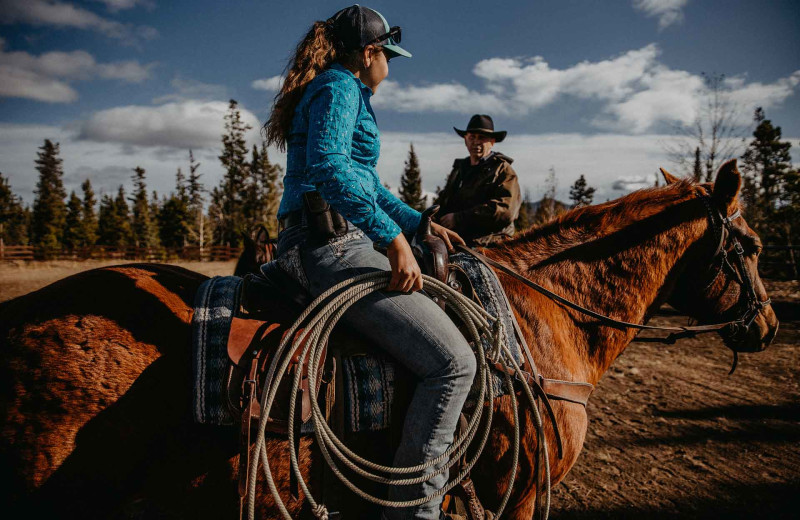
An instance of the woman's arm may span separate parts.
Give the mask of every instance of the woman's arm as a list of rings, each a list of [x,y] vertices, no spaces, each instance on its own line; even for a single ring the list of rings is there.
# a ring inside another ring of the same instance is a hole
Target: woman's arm
[[[421,214],[403,202],[378,181],[375,185],[379,186],[377,196],[377,201],[380,206],[404,231],[414,233],[417,229],[420,222]]]
[[[349,221],[361,229],[368,237],[381,246],[387,247],[401,231],[400,227],[384,210],[377,201],[377,197],[365,190],[353,169],[350,158],[352,142],[361,95],[356,85],[351,81],[326,84],[314,93],[309,103],[309,123],[306,156],[309,181],[314,184],[328,203]]]

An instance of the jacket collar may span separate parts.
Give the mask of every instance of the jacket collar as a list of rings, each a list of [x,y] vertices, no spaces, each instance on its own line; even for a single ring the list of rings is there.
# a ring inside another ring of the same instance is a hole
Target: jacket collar
[[[343,73],[349,77],[356,81],[361,91],[370,96],[373,94],[372,90],[368,87],[348,69],[342,65],[338,62],[334,62],[329,68]]]

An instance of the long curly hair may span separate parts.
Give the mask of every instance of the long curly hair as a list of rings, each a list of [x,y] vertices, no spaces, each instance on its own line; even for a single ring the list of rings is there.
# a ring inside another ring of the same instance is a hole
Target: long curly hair
[[[332,25],[324,21],[316,21],[298,45],[287,66],[288,70],[282,85],[275,97],[272,112],[264,127],[267,143],[275,146],[284,152],[290,130],[295,108],[301,99],[308,84],[319,74],[343,56],[344,52],[341,45],[333,34]]]
[[[288,72],[279,91],[275,96],[271,115],[263,127],[266,137],[267,144],[276,146],[280,151],[285,151],[295,109],[302,97],[309,82],[335,62],[339,62],[348,67],[357,67],[362,64],[361,49],[345,50],[340,40],[334,33],[332,24],[324,21],[316,21],[298,45],[287,65]],[[373,44],[374,52],[382,52],[383,45]]]

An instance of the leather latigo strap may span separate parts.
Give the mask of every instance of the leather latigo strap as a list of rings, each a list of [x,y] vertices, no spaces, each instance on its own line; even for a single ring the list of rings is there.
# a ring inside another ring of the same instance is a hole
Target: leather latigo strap
[[[594,385],[583,382],[572,382],[545,378],[540,376],[540,385],[550,400],[561,400],[586,406],[589,398],[594,389]]]

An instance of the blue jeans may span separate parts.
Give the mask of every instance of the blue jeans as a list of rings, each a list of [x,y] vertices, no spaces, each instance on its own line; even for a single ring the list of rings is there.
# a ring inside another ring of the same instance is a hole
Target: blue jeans
[[[341,319],[410,370],[419,380],[406,416],[402,440],[394,459],[394,466],[413,466],[437,457],[452,444],[459,416],[476,373],[477,362],[468,342],[439,306],[419,292],[408,294],[381,291],[372,293],[355,303]],[[277,264],[306,287],[314,298],[335,284],[358,275],[374,271],[390,271],[390,264],[386,257],[374,250],[372,242],[360,231],[351,226],[351,231],[341,237],[325,241],[309,237],[305,227],[298,225],[283,231],[277,239]],[[446,471],[423,483],[409,486],[390,486],[389,500],[405,501],[432,494],[444,486],[448,475]],[[432,520],[440,518],[441,497],[415,508],[387,508],[383,514],[390,520],[421,519]]]

